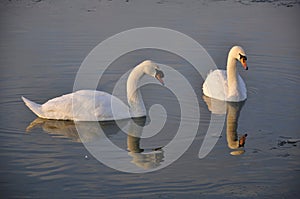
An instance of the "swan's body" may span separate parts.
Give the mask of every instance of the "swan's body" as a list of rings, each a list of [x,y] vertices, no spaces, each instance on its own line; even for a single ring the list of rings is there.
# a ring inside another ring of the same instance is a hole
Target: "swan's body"
[[[81,90],[75,92],[58,97],[52,99],[41,105],[33,102],[23,97],[22,98],[25,103],[38,117],[48,119],[64,120],[85,121],[97,121],[114,120],[114,118],[123,119],[130,118],[129,110],[128,106],[124,104],[121,100],[105,92],[100,91],[88,90]],[[113,115],[111,107],[112,103],[118,111]]]
[[[245,84],[243,80],[240,76],[241,75],[237,74],[237,85],[238,86],[233,89],[229,90],[228,83],[228,78],[227,71],[225,70],[214,70],[209,73],[203,85],[203,91],[206,96],[216,99],[224,101],[230,101],[235,102],[244,101],[247,97],[247,90]]]
[[[247,91],[246,86],[243,80],[240,76],[237,71],[236,64],[237,66],[237,61],[240,61],[246,71],[248,68],[246,62],[247,59],[244,51],[240,46],[235,46],[230,49],[228,56],[227,65],[227,70],[215,70],[210,72],[207,77],[203,85],[203,93],[207,96],[218,100],[235,102],[244,101],[247,97]]]
[[[23,100],[30,110],[32,110],[39,118],[62,120],[87,121],[101,121],[118,120],[133,117],[141,117],[146,115],[146,111],[141,94],[137,86],[139,79],[145,74],[155,77],[162,83],[163,74],[157,65],[150,61],[144,61],[133,69],[128,78],[127,83],[127,97],[130,108],[119,99],[106,92],[91,90],[81,90],[52,99],[41,105],[22,97]]]

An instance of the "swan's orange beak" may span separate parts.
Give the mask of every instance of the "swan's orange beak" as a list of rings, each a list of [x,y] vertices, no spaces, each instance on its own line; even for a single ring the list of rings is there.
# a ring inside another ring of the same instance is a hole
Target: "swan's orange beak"
[[[157,75],[156,74],[156,79],[163,85],[164,85],[164,81],[161,76]]]
[[[248,70],[248,68],[247,64],[246,59],[243,58],[240,60],[242,65],[245,70]]]
[[[164,78],[164,73],[162,71],[158,70],[156,70],[155,78],[163,85],[164,85],[163,76]]]
[[[248,70],[247,63],[246,64],[247,58],[247,56],[245,55],[243,55],[239,53],[240,57],[239,59],[242,65],[245,70]]]

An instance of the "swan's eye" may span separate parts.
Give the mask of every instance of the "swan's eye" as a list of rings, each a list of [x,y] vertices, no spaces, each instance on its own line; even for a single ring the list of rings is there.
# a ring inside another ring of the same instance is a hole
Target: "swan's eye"
[[[246,62],[247,58],[247,57],[241,54],[239,54],[240,56],[240,60],[245,60]]]

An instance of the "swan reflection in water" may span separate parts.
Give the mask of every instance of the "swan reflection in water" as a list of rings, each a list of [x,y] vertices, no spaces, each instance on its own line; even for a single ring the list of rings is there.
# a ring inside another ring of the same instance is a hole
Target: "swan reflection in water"
[[[240,155],[244,153],[245,152],[244,147],[247,135],[247,134],[242,135],[239,140],[238,138],[238,134],[237,130],[238,126],[238,121],[241,110],[245,103],[245,101],[237,102],[227,102],[218,100],[208,97],[204,95],[203,98],[207,105],[209,110],[212,114],[223,115],[227,114],[226,115],[226,136],[229,149],[233,149],[230,154],[233,155]]]
[[[119,121],[116,123],[115,121],[97,122],[76,122],[76,126],[73,121],[51,120],[39,118],[35,119],[26,129],[27,133],[31,131],[35,128],[40,127],[46,132],[57,137],[68,138],[75,142],[79,142],[86,143],[93,142],[96,140],[102,140],[106,137],[113,139],[119,132],[121,132],[120,128],[127,128],[127,153],[125,150],[123,151],[128,154],[126,155],[132,158],[130,162],[138,167],[146,170],[156,168],[160,165],[164,158],[164,152],[162,147],[155,148],[151,149],[142,149],[140,146],[141,137],[143,129],[146,123],[146,117],[139,117],[141,118],[128,119]],[[99,124],[103,131],[99,133]],[[80,129],[80,137],[76,129]]]
[[[151,149],[144,149],[140,148],[140,138],[142,134],[143,128],[145,125],[146,121],[146,117],[143,117],[139,118],[135,118],[131,120],[130,121],[129,129],[127,139],[127,145],[129,153],[128,153],[133,159],[131,162],[138,166],[138,167],[146,169],[152,169],[158,167],[163,160],[164,156],[163,152],[162,147],[155,148]]]

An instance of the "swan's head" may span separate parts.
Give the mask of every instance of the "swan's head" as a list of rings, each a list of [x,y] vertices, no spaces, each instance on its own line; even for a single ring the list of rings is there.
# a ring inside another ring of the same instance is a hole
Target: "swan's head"
[[[160,69],[158,65],[153,62],[149,60],[147,60],[142,63],[142,64],[144,67],[144,73],[155,78],[163,85],[164,85],[164,80],[163,82],[164,74]]]
[[[233,56],[236,59],[241,62],[242,65],[245,70],[248,70],[247,64],[246,60],[247,62],[247,57],[245,52],[242,47],[238,46],[233,46],[235,47],[232,47],[229,53],[229,56]]]

